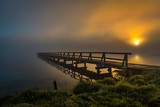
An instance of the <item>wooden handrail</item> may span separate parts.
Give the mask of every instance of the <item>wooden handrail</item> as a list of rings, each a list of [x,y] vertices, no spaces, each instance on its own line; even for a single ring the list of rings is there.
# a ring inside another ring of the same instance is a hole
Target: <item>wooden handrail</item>
[[[126,68],[125,69],[128,67],[128,55],[130,55],[133,53],[118,52],[52,52],[50,53],[45,53],[49,55],[54,55],[52,54],[57,55],[69,57],[81,59],[85,57],[89,59],[87,60],[92,60],[94,58],[99,58],[100,60],[100,62],[107,62],[107,58],[109,60],[122,61],[122,69]],[[118,58],[108,57],[107,54],[111,54],[124,55],[124,58],[122,59]],[[102,56],[96,56],[92,54],[98,54]],[[89,55],[86,55],[87,54]]]
[[[98,54],[102,53],[109,54],[126,54],[131,55],[133,53],[121,52],[50,52],[53,53],[91,53]]]

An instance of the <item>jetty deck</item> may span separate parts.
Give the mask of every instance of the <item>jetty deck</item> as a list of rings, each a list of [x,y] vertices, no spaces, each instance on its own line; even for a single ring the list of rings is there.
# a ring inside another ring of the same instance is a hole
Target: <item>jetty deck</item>
[[[146,70],[160,70],[160,66],[149,65],[137,64],[129,63],[128,60],[128,56],[132,54],[132,53],[113,52],[48,52],[44,53],[38,53],[38,56],[44,60],[48,60],[51,64],[52,62],[57,65],[55,66],[60,66],[64,68],[68,68],[68,71],[76,72],[80,74],[80,75],[84,75],[92,79],[102,79],[106,77],[112,77],[112,68],[118,69],[124,72],[128,75],[132,74],[139,74]],[[86,63],[95,64],[96,64],[97,73],[88,70],[87,69]],[[101,74],[101,69],[107,69],[108,72],[104,74]],[[113,55],[122,56],[120,57],[111,57],[108,55]],[[84,67],[78,67],[78,64],[84,64]],[[69,62],[71,63],[68,63]]]

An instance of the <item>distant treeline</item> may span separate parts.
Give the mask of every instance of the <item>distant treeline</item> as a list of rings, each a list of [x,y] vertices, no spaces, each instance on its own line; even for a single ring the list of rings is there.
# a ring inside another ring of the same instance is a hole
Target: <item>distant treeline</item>
[[[69,107],[86,107],[93,106],[91,107],[107,106],[112,107],[117,106],[124,107],[128,106],[137,107],[145,106],[146,107],[160,107],[160,71],[147,71],[140,75],[136,75],[124,80],[116,81],[114,79],[110,78],[106,78],[103,80],[98,81],[94,82],[81,82],[74,88],[72,92],[68,92],[62,91],[40,89],[36,87],[17,92],[15,94],[4,96],[0,98],[0,105],[1,107],[6,106],[15,106],[22,107],[20,106],[26,107],[24,106],[31,107],[37,107],[42,106],[40,107],[45,107],[49,106],[54,107],[64,106]]]

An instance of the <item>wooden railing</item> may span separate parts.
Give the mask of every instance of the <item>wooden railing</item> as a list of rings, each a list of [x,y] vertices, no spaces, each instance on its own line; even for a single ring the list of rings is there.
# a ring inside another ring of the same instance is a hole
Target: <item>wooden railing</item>
[[[131,55],[132,53],[115,52],[53,52],[55,53],[51,53],[49,54],[54,54],[60,56],[66,56],[68,57],[81,59],[85,58],[89,60],[98,59],[101,61],[99,62],[107,62],[107,60],[118,61],[122,62],[122,69],[125,68],[129,67],[128,66],[128,55]],[[110,54],[115,55],[121,55],[124,57],[122,58],[108,57],[106,56]]]

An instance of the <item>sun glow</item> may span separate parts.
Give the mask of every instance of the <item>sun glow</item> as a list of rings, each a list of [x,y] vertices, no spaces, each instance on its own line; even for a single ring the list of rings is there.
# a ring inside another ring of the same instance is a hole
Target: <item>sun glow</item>
[[[142,32],[144,30],[138,30],[130,32],[129,36],[130,34],[130,40],[129,41],[131,45],[138,46],[142,44],[146,39],[144,38],[144,34],[146,33]]]
[[[134,41],[135,46],[136,45],[139,45],[141,43],[139,42],[141,41],[138,40]]]
[[[137,46],[141,45],[144,41],[144,39],[139,37],[137,38],[138,37],[134,38],[131,38],[129,43],[132,45]]]
[[[143,44],[143,43],[145,39],[141,37],[142,38],[138,37],[135,37],[137,38],[131,38],[130,40],[130,44],[135,46],[139,46],[139,45]]]

